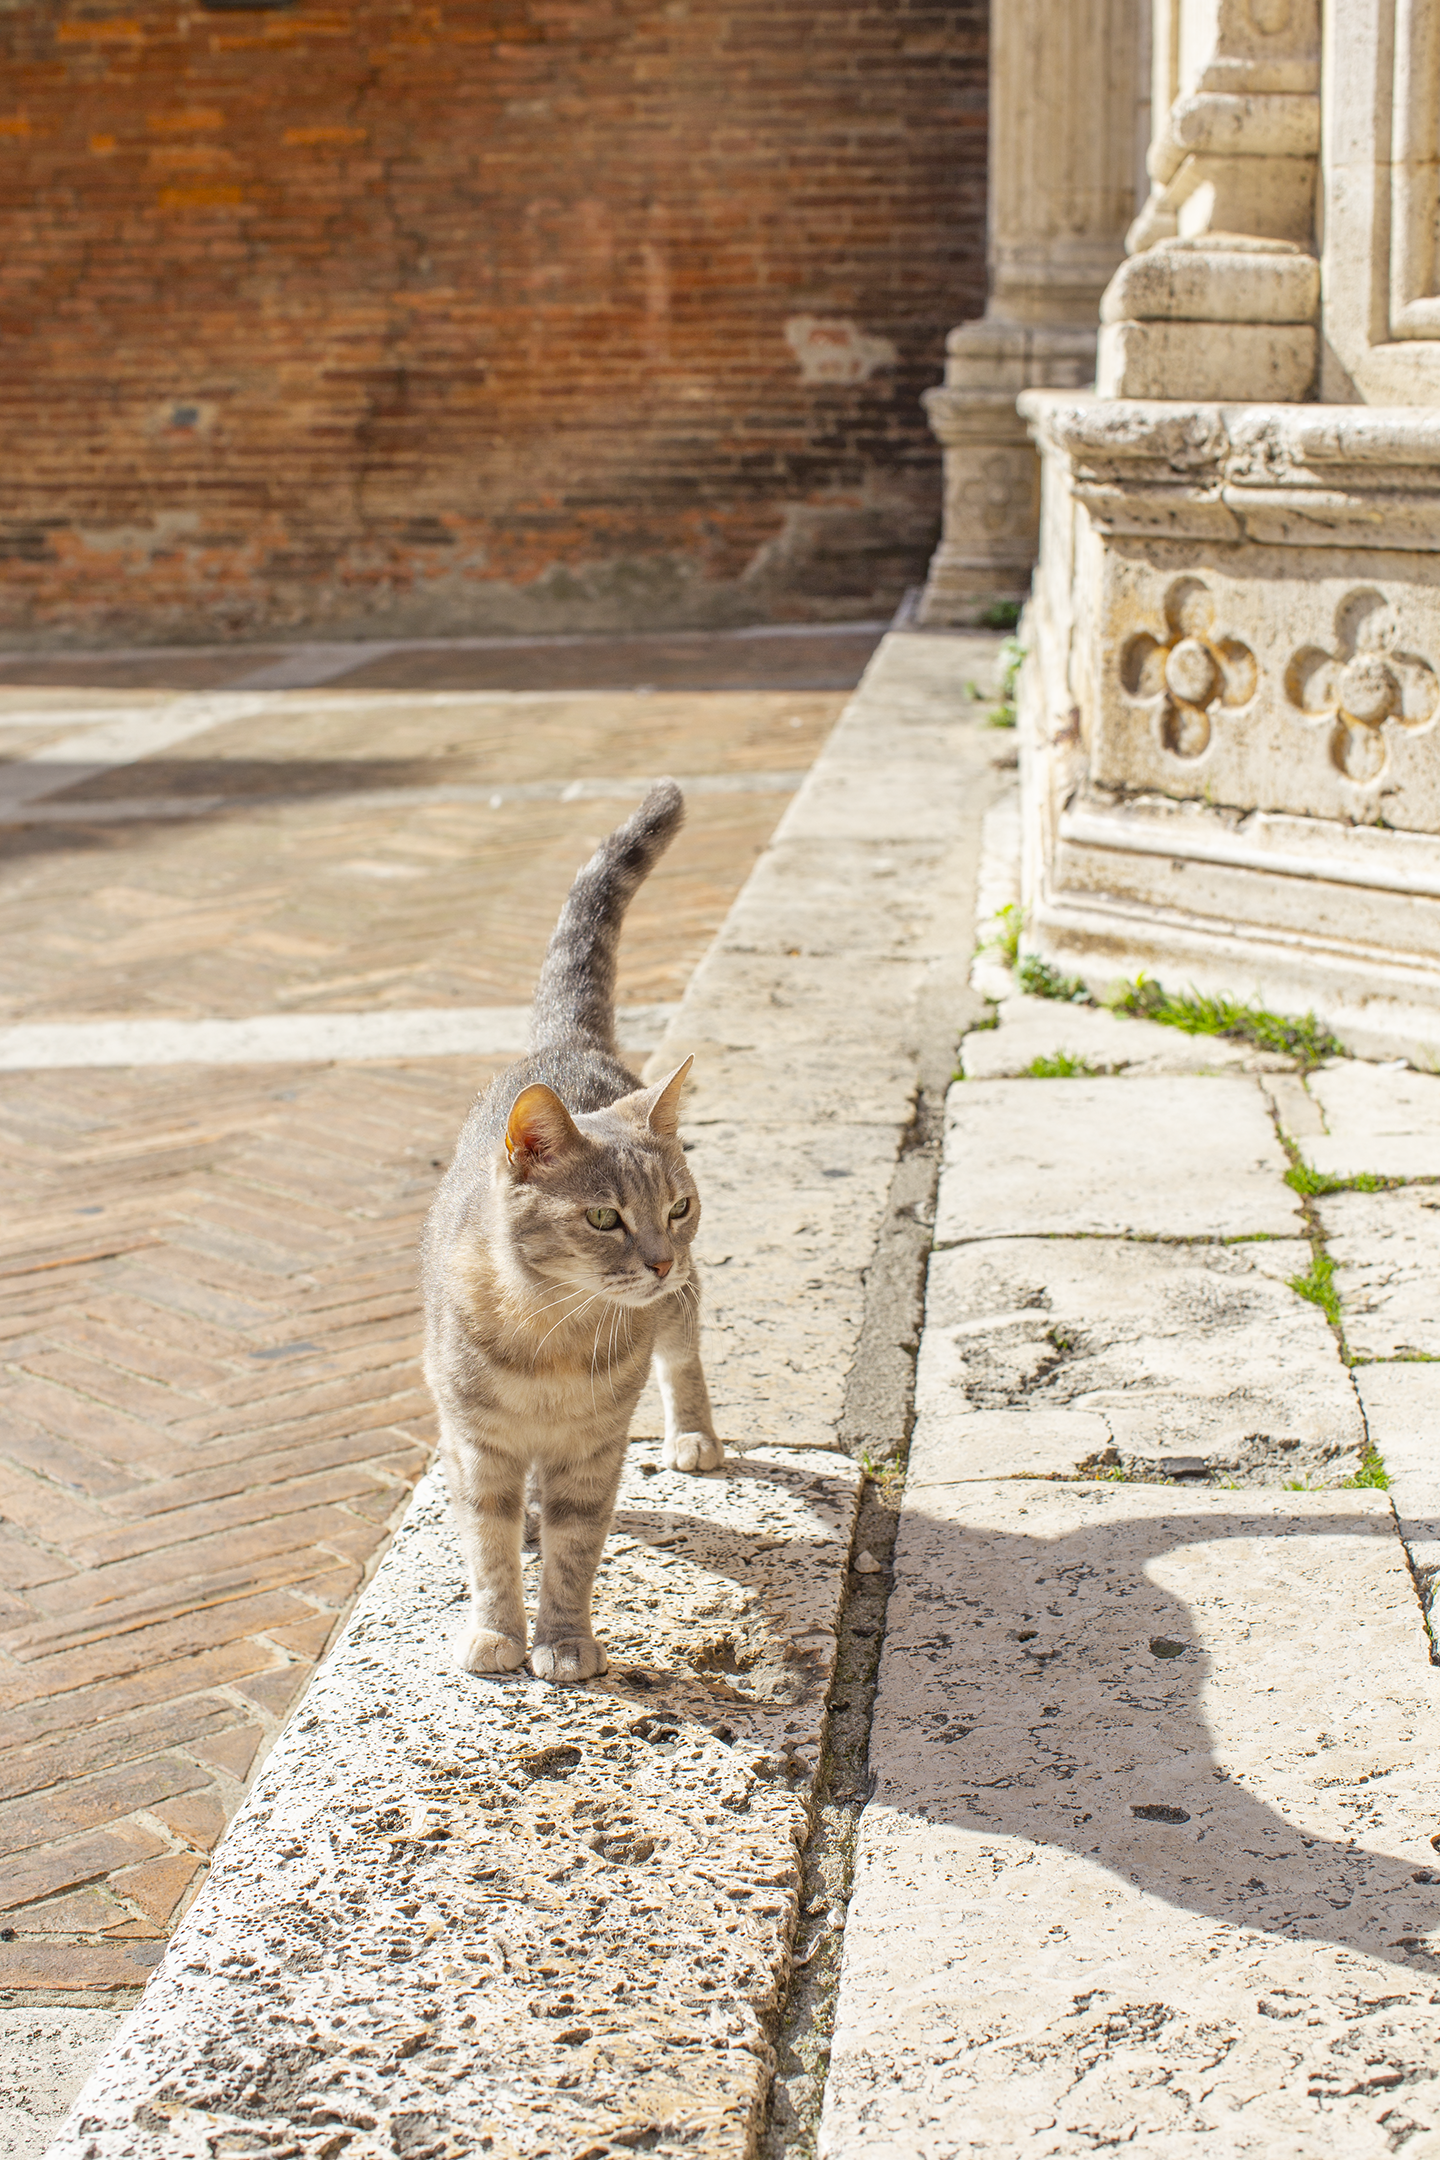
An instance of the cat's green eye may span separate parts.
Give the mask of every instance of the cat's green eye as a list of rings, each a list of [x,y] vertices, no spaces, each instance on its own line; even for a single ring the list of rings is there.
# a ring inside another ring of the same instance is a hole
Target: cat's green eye
[[[615,1228],[620,1223],[620,1216],[616,1209],[609,1207],[596,1207],[587,1211],[586,1220],[592,1227],[603,1231]]]
[[[691,1205],[689,1197],[682,1197],[670,1209],[669,1214],[672,1221],[680,1220],[688,1214]]]

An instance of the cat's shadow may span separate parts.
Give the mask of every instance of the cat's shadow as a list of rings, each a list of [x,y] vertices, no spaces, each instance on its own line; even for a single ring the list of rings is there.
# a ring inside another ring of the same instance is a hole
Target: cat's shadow
[[[893,1649],[879,1676],[887,1759],[870,1763],[875,1803],[987,1836],[1005,1835],[1080,1855],[1148,1895],[1212,1921],[1289,1940],[1323,1942],[1440,1981],[1440,1959],[1423,1945],[1440,1919],[1440,1859],[1427,1840],[1440,1837],[1440,1809],[1410,1858],[1372,1851],[1358,1841],[1313,1837],[1246,1787],[1219,1753],[1201,1701],[1213,1668],[1194,1615],[1182,1599],[1158,1586],[1146,1565],[1187,1544],[1216,1536],[1216,1516],[1178,1504],[1153,1521],[1092,1522],[1049,1541],[949,1522],[926,1512],[913,1519],[926,1566],[923,1582],[908,1581],[903,1670]],[[1095,1716],[1097,1669],[1060,1625],[1041,1639],[1014,1642],[1015,1673],[994,1705],[966,1729],[942,1718],[935,1695],[965,1678],[966,1636],[976,1623],[1003,1617],[972,1583],[1019,1583],[1033,1577],[1038,1548],[1052,1584],[1109,1577],[1133,1602],[1141,1640],[1111,1696],[1144,1721],[1145,1761],[1164,1762],[1171,1789],[1157,1797],[1120,1758],[1114,1714]],[[653,1514],[633,1506],[617,1512],[616,1529],[638,1541],[675,1543],[700,1568],[718,1571],[765,1596],[753,1566],[756,1539],[684,1510],[667,1489]],[[1306,1536],[1373,1538],[1372,1516],[1312,1517]],[[1270,1539],[1282,1531],[1273,1514],[1225,1514],[1226,1538]],[[721,1472],[802,1487],[801,1473],[739,1456]],[[1416,1696],[1435,1688],[1418,1610],[1415,1624]],[[653,1673],[646,1707],[663,1705],[667,1680],[688,1697],[694,1675]],[[1186,1646],[1183,1655],[1154,1660],[1150,1641]],[[917,1643],[917,1613],[930,1604],[934,1620]],[[1148,1692],[1133,1677],[1149,1665],[1156,1677]],[[996,1746],[1000,1734],[1022,1736],[1020,1748]],[[1265,1655],[1259,1631],[1252,1633],[1250,1655]],[[1116,1575],[1119,1551],[1134,1590]],[[1027,1766],[1024,1733],[1038,1736]]]

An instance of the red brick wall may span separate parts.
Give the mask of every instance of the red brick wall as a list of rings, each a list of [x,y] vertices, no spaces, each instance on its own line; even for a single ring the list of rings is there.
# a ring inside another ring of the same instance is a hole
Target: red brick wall
[[[302,627],[361,635],[840,617],[885,610],[921,575],[938,526],[938,457],[916,400],[941,371],[944,331],[983,304],[986,0],[303,0],[285,12],[215,11],[177,0],[9,0],[0,34],[0,638],[189,638]]]

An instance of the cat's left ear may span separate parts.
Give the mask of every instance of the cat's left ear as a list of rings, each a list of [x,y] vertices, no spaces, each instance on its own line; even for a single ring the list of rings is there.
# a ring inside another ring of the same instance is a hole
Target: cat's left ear
[[[688,1057],[669,1077],[637,1098],[637,1108],[643,1107],[646,1121],[651,1131],[662,1137],[673,1139],[678,1134],[680,1097],[683,1086],[693,1064],[693,1055]]]
[[[533,1169],[553,1162],[579,1144],[580,1136],[565,1106],[550,1088],[537,1082],[521,1091],[510,1111],[504,1138],[507,1159],[516,1176],[522,1179]]]

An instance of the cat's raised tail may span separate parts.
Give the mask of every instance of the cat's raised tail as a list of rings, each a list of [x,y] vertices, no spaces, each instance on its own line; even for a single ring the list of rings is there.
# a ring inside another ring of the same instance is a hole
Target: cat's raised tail
[[[532,1017],[532,1050],[580,1042],[615,1053],[615,988],[619,937],[624,915],[634,894],[679,830],[685,817],[684,796],[675,781],[663,778],[652,786],[635,812],[606,838],[575,879],[551,937],[537,986]]]

